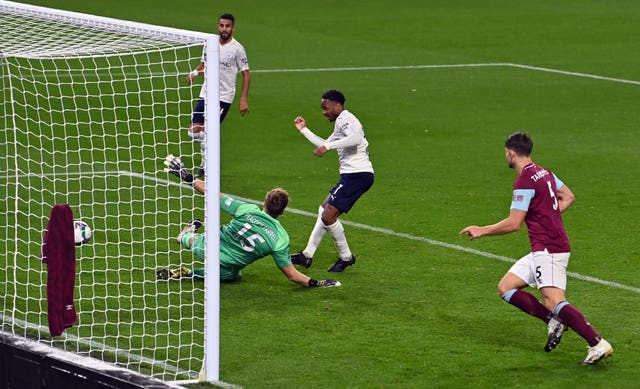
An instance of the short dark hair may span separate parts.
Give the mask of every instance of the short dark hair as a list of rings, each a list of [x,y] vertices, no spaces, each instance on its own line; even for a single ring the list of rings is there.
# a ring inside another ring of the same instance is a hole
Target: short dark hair
[[[276,218],[284,213],[289,201],[289,196],[286,190],[278,187],[271,190],[267,193],[264,202],[265,210],[271,217]]]
[[[523,132],[517,132],[512,134],[506,139],[505,144],[505,148],[515,151],[516,154],[522,156],[530,156],[532,152],[533,148],[533,142],[531,138],[527,133]]]
[[[325,99],[333,101],[341,104],[344,105],[345,101],[345,97],[340,91],[336,90],[329,90],[322,95],[322,99]]]
[[[233,15],[229,13],[223,13],[219,18],[219,19],[230,20],[232,21],[232,24],[235,24],[235,19]]]

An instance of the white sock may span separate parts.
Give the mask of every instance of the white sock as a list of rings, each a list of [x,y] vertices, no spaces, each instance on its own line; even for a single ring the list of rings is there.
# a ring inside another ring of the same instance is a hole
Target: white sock
[[[201,154],[201,161],[202,159],[201,167],[204,167],[204,162],[206,151],[206,144],[203,140],[200,144]],[[204,135],[204,132],[203,133]]]
[[[318,216],[315,224],[313,229],[311,233],[306,247],[303,251],[304,255],[309,258],[312,258],[327,231],[322,220],[322,214],[324,209],[321,205],[318,210]]]
[[[334,224],[326,227],[328,231],[336,243],[339,253],[340,259],[347,261],[351,260],[352,256],[352,252],[351,252],[345,236],[343,226],[338,219]]]
[[[190,129],[187,134],[195,141],[203,142],[204,143],[206,133],[203,131],[193,133]]]

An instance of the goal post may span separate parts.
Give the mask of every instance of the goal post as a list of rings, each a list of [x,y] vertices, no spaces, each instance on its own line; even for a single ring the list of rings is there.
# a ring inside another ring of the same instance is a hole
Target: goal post
[[[81,355],[90,356],[166,381],[219,381],[219,195],[220,190],[218,66],[206,66],[207,91],[205,111],[206,123],[206,192],[205,197],[162,170],[164,157],[169,154],[179,155],[188,167],[196,169],[201,164],[200,147],[186,134],[203,78],[189,85],[184,78],[199,62],[206,46],[207,58],[218,58],[217,35],[64,11],[0,0],[0,155],[0,185],[6,193],[0,199],[0,329]],[[47,268],[41,261],[42,240],[52,206],[62,203],[70,204],[74,217],[89,224],[94,234],[88,243],[76,248],[75,304],[79,322],[55,338],[48,331],[46,284]],[[175,238],[188,221],[203,218],[207,230],[205,264],[177,243]],[[190,278],[171,282],[155,280],[158,268],[205,268],[205,280]]]
[[[219,332],[220,268],[219,264],[220,242],[220,237],[218,233],[206,234],[205,246],[207,251],[204,258],[214,258],[218,259],[205,261],[205,274],[207,275],[205,285],[205,325],[204,332],[206,341],[205,348],[204,380],[209,381],[219,381]],[[210,231],[220,231],[220,206],[219,202],[220,184],[220,140],[219,121],[215,121],[215,126],[206,125],[206,137],[205,172],[214,172],[216,179],[206,179],[205,199],[206,222]],[[207,84],[216,87],[207,87],[205,103],[205,117],[218,119],[220,114],[219,97],[219,66],[207,66],[204,73],[207,78]],[[217,37],[209,37],[206,47],[206,58],[219,58],[218,50],[219,46]]]

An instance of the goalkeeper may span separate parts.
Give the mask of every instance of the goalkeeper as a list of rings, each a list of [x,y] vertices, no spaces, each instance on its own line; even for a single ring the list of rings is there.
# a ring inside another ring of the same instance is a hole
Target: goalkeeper
[[[234,218],[220,229],[220,280],[224,282],[232,282],[241,280],[241,269],[268,255],[272,256],[276,265],[289,280],[307,287],[326,287],[341,286],[340,282],[331,279],[315,280],[298,271],[291,262],[289,256],[289,236],[277,219],[283,213],[289,201],[288,193],[279,187],[267,192],[262,211],[257,205],[251,204],[220,194],[220,205],[222,210]],[[194,220],[186,225],[177,238],[178,242],[200,259],[204,260],[205,235],[196,233],[202,224],[199,220]],[[166,170],[188,182],[195,188],[204,193],[204,182],[193,178],[179,158],[170,155],[165,159]],[[183,267],[175,270],[163,269],[157,271],[157,279],[178,279],[182,277],[204,277],[204,269],[190,269]]]

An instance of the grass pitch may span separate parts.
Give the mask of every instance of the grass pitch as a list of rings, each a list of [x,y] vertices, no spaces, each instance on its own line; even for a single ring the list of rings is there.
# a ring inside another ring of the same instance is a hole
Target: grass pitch
[[[242,0],[224,5],[195,0],[188,7],[165,1],[91,3],[75,1],[31,2],[89,13],[212,32],[219,14],[232,11],[237,17],[236,37],[246,46],[253,72],[249,116],[241,118],[235,105],[222,127],[222,191],[257,201],[273,186],[284,186],[292,196],[291,209],[281,220],[292,238],[292,252],[303,248],[314,221],[312,215],[337,178],[337,158],[333,152],[320,159],[311,154],[312,146],[293,129],[292,118],[301,114],[318,134],[329,135],[332,126],[319,113],[320,94],[331,87],[343,90],[347,107],[359,117],[365,127],[377,181],[344,220],[347,236],[359,263],[336,276],[344,287],[325,290],[305,290],[287,281],[267,258],[245,269],[243,283],[221,286],[221,380],[247,388],[352,387],[391,388],[460,387],[633,387],[640,367],[637,336],[640,331],[637,309],[640,285],[635,264],[638,255],[638,208],[635,193],[640,186],[637,103],[640,97],[640,57],[632,42],[640,27],[640,5],[633,1],[603,2],[414,1],[326,2],[321,4],[289,1],[254,2]],[[465,225],[494,223],[508,214],[514,172],[507,169],[503,154],[504,137],[518,129],[530,132],[535,143],[533,160],[557,173],[578,197],[575,205],[563,216],[573,247],[567,297],[615,347],[615,356],[591,368],[576,365],[586,354],[585,342],[570,331],[553,353],[543,353],[546,327],[498,299],[495,285],[511,263],[529,250],[525,231],[471,242],[456,235]],[[323,279],[337,254],[328,237],[316,254],[309,276]]]

